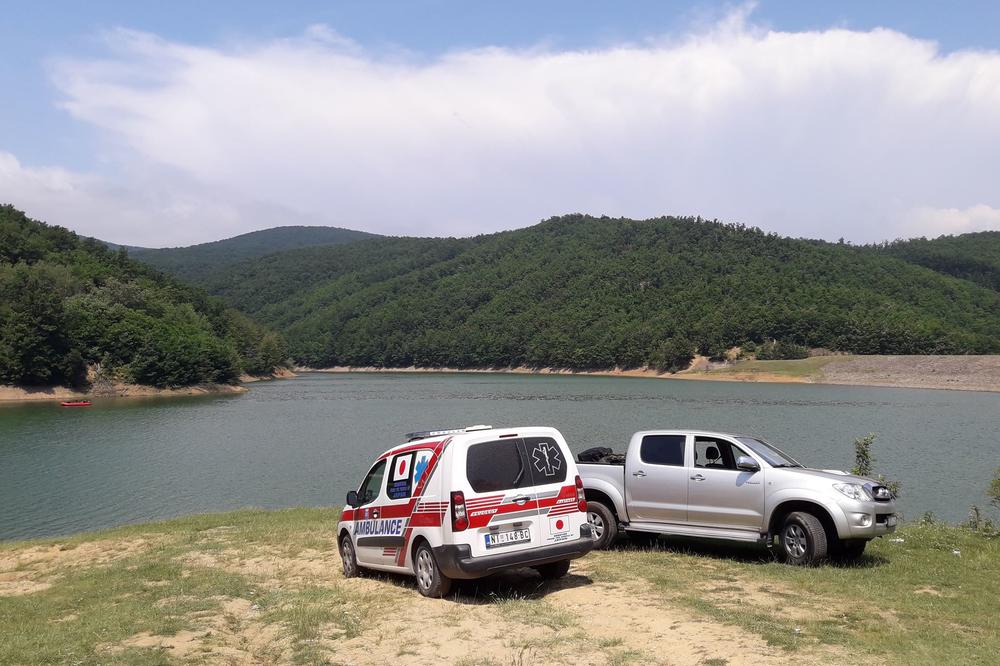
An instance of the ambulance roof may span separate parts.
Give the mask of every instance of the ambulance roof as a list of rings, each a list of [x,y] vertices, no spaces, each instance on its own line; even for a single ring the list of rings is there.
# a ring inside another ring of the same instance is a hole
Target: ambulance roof
[[[498,437],[513,437],[519,432],[524,432],[528,430],[536,431],[540,428],[547,430],[552,429],[537,426],[517,427],[496,429],[489,425],[475,425],[464,428],[432,430],[408,433],[404,436],[407,441],[391,448],[384,452],[379,458],[383,458],[402,451],[415,450],[425,445],[431,446],[447,438],[455,438],[464,435],[475,435],[485,431],[494,431]]]

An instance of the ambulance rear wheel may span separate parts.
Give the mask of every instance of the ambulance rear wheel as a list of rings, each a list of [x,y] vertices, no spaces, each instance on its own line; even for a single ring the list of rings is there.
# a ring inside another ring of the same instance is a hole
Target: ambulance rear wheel
[[[566,575],[570,568],[570,560],[561,561],[540,565],[535,568],[542,578],[548,580],[554,580],[562,577]]]
[[[350,536],[345,535],[341,540],[340,553],[342,561],[344,577],[349,578],[355,577],[359,575],[359,567],[357,562],[355,550]]]
[[[419,545],[414,556],[414,566],[418,590],[424,597],[439,598],[446,596],[451,588],[452,580],[443,575],[437,564],[432,551],[428,544],[424,542]]]

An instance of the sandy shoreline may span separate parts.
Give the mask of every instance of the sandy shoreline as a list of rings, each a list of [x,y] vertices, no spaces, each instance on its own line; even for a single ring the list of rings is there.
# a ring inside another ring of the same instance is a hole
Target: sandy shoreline
[[[7,385],[0,385],[0,402],[49,401],[64,401],[69,400],[144,397],[172,397],[214,394],[237,394],[249,391],[243,384],[295,377],[295,373],[287,369],[281,369],[268,376],[241,375],[239,384],[220,384],[210,383],[171,388],[160,388],[144,385],[120,383],[106,384],[97,389],[93,387],[89,390],[83,391],[68,387],[58,386],[27,387]]]
[[[582,371],[560,368],[532,368],[528,367],[494,368],[440,368],[418,367],[392,368],[341,366],[322,368],[296,367],[295,372],[358,373],[437,373],[562,375],[648,378],[684,380],[777,383],[802,383],[924,389],[1000,392],[1000,355],[930,356],[856,356],[844,355],[820,357],[790,361],[743,361],[709,369],[695,369],[672,373],[647,368]]]
[[[841,355],[786,361],[742,361],[731,364],[707,364],[704,359],[696,360],[691,369],[673,373],[644,368],[581,371],[562,368],[532,368],[528,367],[496,368],[409,367],[397,368],[338,366],[324,368],[298,367],[281,370],[270,376],[258,377],[243,375],[237,385],[205,384],[175,388],[165,388],[128,384],[115,384],[98,391],[80,391],[66,387],[24,387],[0,385],[0,402],[49,401],[102,398],[163,397],[242,393],[249,390],[244,384],[295,377],[297,372],[344,373],[415,373],[497,374],[624,377],[677,380],[812,384],[1000,392],[1000,355],[936,356],[859,356]]]
[[[80,391],[72,388],[58,386],[36,387],[0,386],[0,402],[39,401],[61,401],[68,400],[141,397],[170,397],[212,394],[242,393],[250,390],[240,385],[205,384],[174,388],[159,388],[141,385],[122,384],[115,386],[113,392],[96,393],[89,391]]]

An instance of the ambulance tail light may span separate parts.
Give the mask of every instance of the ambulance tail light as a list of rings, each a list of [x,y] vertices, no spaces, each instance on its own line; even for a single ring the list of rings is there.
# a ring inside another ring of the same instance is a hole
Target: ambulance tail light
[[[451,502],[452,528],[454,532],[460,532],[466,530],[469,526],[469,521],[463,492],[459,491],[453,491],[450,496]]]
[[[587,501],[585,497],[585,493],[582,478],[577,474],[575,481],[579,511],[583,512],[587,512]]]

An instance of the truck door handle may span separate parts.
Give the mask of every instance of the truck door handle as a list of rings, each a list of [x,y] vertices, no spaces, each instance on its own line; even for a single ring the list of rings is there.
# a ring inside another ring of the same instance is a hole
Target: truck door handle
[[[705,477],[701,474],[697,474],[692,476],[691,475],[690,479],[696,481],[704,481]]]
[[[530,498],[526,495],[523,495],[512,498],[512,502],[522,506],[528,502]]]
[[[639,470],[635,472],[634,471],[633,476],[640,477],[645,477],[646,473],[642,470]]]

